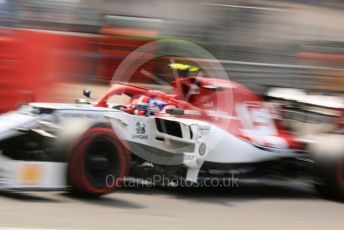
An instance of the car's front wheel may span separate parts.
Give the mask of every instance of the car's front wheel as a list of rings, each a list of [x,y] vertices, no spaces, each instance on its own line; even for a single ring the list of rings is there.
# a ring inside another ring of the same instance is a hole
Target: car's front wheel
[[[85,132],[82,136],[72,143],[70,145],[67,156],[68,166],[68,179],[73,191],[81,195],[96,196],[111,192],[120,187],[124,176],[126,176],[129,170],[130,164],[130,154],[123,142],[111,128],[103,127],[92,127]]]

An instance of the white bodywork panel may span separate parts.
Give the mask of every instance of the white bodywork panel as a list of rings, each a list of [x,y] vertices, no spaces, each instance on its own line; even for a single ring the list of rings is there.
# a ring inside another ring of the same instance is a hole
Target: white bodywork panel
[[[40,190],[45,189],[49,190],[56,189],[62,189],[67,187],[67,174],[67,164],[65,163],[52,162],[30,161],[26,161],[12,160],[8,158],[1,156],[0,159],[0,167],[1,171],[0,180],[0,189],[19,189],[28,190],[26,189]]]
[[[289,149],[285,148],[275,148],[271,149],[265,148],[265,150],[262,150],[261,146],[256,146],[229,133],[216,127],[212,127],[213,131],[209,134],[208,139],[209,143],[213,143],[216,142],[216,145],[211,145],[208,156],[205,161],[216,163],[251,163],[269,160],[272,160],[285,157],[291,157],[296,156],[295,152]]]

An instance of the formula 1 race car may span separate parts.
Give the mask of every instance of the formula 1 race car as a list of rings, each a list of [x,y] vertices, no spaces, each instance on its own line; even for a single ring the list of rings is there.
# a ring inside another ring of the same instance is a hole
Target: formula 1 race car
[[[176,77],[172,83],[175,91],[171,94],[123,83],[114,83],[106,94],[95,102],[90,99],[90,91],[84,90],[85,99],[78,99],[75,104],[34,103],[23,106],[17,111],[0,115],[0,145],[1,153],[0,170],[0,187],[6,189],[69,189],[80,194],[99,195],[111,192],[121,185],[124,177],[129,176],[143,178],[161,175],[165,178],[179,178],[182,182],[203,183],[205,178],[217,178],[225,180],[232,177],[234,171],[243,180],[247,178],[262,178],[281,179],[293,177],[312,177],[318,189],[334,196],[342,196],[344,191],[344,177],[342,160],[338,157],[319,161],[307,148],[312,142],[299,139],[291,135],[280,124],[277,112],[260,98],[245,87],[237,83],[225,80],[197,77]],[[125,94],[131,98],[127,104],[111,104],[112,97]]]

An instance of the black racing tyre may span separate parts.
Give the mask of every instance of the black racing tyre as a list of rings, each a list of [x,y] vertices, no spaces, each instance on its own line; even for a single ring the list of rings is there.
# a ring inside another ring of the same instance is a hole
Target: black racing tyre
[[[344,200],[344,157],[337,158],[327,159],[317,159],[315,163],[315,172],[316,180],[314,186],[319,195],[325,198],[329,199]]]
[[[89,129],[79,138],[70,145],[67,152],[68,172],[68,179],[72,192],[77,194],[89,197],[94,197],[111,192],[121,186],[123,179],[127,174],[129,170],[131,158],[130,153],[123,142],[111,128],[103,127],[93,127]]]

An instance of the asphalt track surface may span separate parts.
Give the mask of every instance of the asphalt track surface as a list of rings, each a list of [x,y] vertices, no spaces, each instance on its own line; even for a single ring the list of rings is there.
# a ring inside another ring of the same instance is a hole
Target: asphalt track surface
[[[28,192],[20,193],[0,192],[0,230],[5,229],[150,229],[208,229],[326,229],[343,229],[344,223],[344,203],[320,199],[310,187],[302,184],[290,184],[286,186],[246,185],[238,188],[161,188],[143,187],[122,189],[98,199],[90,200],[74,197],[64,192]]]

